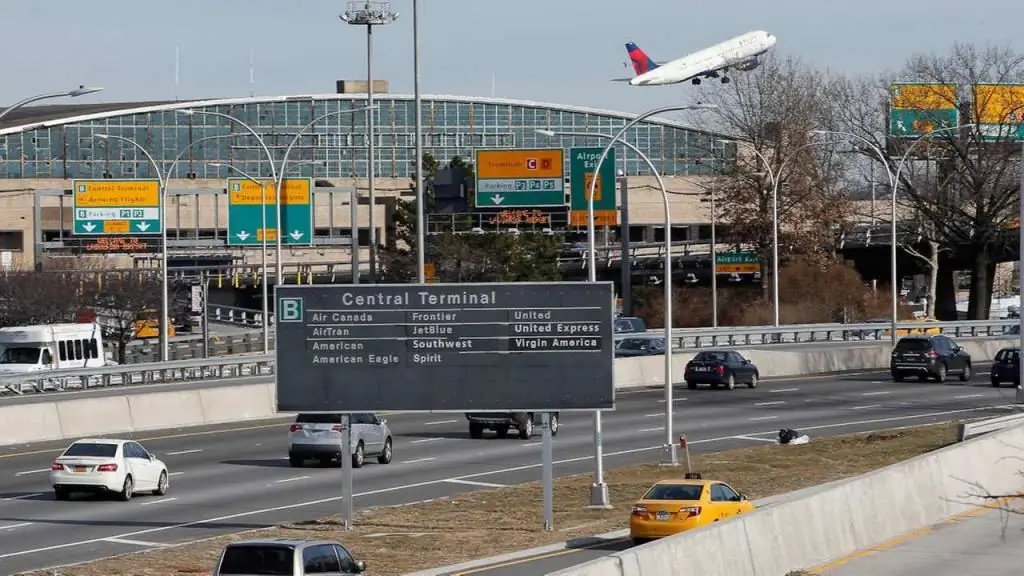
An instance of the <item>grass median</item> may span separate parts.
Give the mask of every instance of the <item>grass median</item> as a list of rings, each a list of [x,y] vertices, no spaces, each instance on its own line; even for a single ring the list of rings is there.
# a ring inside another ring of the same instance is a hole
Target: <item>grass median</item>
[[[653,482],[682,472],[651,464],[608,469],[605,476],[615,510],[588,510],[590,475],[555,478],[554,532],[542,532],[541,485],[536,483],[470,493],[407,506],[366,509],[357,514],[353,531],[341,531],[336,517],[236,534],[147,552],[124,555],[58,570],[61,576],[191,576],[210,573],[225,543],[250,538],[288,538],[337,540],[349,548],[355,558],[366,561],[370,574],[393,576],[626,528],[630,504],[641,496]],[[706,477],[727,481],[754,500],[863,473],[922,454],[956,441],[956,425],[942,425],[815,439],[806,445],[782,446],[772,444],[693,456],[693,466]],[[50,576],[53,572],[35,571],[30,576]]]

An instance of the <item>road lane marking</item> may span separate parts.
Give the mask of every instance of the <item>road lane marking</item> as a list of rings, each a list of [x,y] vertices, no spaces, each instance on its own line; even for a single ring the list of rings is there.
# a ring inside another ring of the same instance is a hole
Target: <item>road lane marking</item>
[[[307,475],[305,476],[294,477],[278,480],[274,482],[276,483],[284,483],[296,481],[310,478],[311,477]]]
[[[776,419],[778,418],[777,414],[776,416],[766,416],[749,418],[749,421],[756,421],[771,420]]]
[[[953,399],[963,399],[980,398],[986,396],[982,394],[969,394],[967,395],[962,395],[954,396]]]
[[[30,494],[24,494],[17,496],[10,497],[0,498],[0,501],[12,501],[26,499],[35,497],[43,495],[45,493],[32,493]]]
[[[430,437],[432,438],[427,438],[415,440],[410,441],[411,444],[415,444],[443,440],[446,438],[440,437]]]
[[[0,554],[0,560],[90,545],[115,539],[120,540],[178,529],[220,523],[238,519],[342,501],[341,495],[324,498],[273,507],[252,510],[216,517],[159,526],[125,533],[112,537],[81,540]],[[801,427],[801,431],[808,431],[897,422],[963,414],[988,410],[1015,408],[1015,404],[1001,404],[920,414],[833,423],[813,426]],[[353,497],[366,497],[438,485],[453,480],[464,480],[539,468],[542,464],[537,463],[459,476],[453,478],[430,480],[358,493]],[[605,458],[659,450],[664,450],[664,444],[604,453]],[[713,443],[734,439],[734,435],[688,441],[690,445]],[[554,466],[593,460],[591,455],[553,461]],[[752,436],[774,434],[778,431],[759,431],[746,434]]]
[[[755,406],[770,406],[775,405],[786,404],[786,401],[770,401],[768,402],[760,402],[752,404]]]
[[[525,443],[521,445],[524,447],[530,447],[540,445],[543,443],[541,442],[528,442],[530,443]]]
[[[50,469],[38,469],[36,470],[32,470],[19,472],[14,475],[16,476],[21,476],[40,473],[46,472],[50,472]]]
[[[171,456],[172,455],[182,455],[187,454],[198,453],[203,452],[203,449],[191,449],[187,450],[183,450],[170,452],[166,452],[165,455]]]
[[[445,482],[459,484],[483,487],[496,488],[505,488],[509,486],[506,484],[493,483],[478,481],[474,481],[458,479],[453,478],[445,480]]]
[[[11,530],[22,527],[23,527],[35,524],[31,522],[22,522],[24,523],[12,524],[13,525],[0,526],[0,530]]]
[[[179,471],[177,472],[171,472],[170,471],[169,476],[178,476],[184,474],[184,472]]]
[[[661,427],[647,428],[638,430],[638,432],[652,432],[665,430],[663,426],[659,426]]]
[[[121,544],[144,547],[165,547],[170,545],[168,544],[137,540],[115,537],[109,537],[111,538],[98,539],[98,541],[112,543]]]
[[[424,425],[428,426],[446,424],[456,423],[460,421],[453,419],[450,420],[435,421],[429,422],[425,422]]]
[[[732,438],[752,441],[756,441],[772,443],[777,443],[775,439],[767,438],[760,438],[755,436],[747,435],[737,435]]]
[[[782,389],[775,389],[769,390],[769,393],[776,393],[793,392],[801,390],[798,388],[784,388]]]
[[[644,418],[655,417],[661,417],[665,416],[665,412],[658,412],[656,413],[652,413],[644,414],[643,416]]]
[[[868,409],[881,407],[883,405],[879,405],[875,404],[877,405],[869,405],[855,406],[850,409],[857,410]]]
[[[677,402],[686,401],[689,399],[685,397],[682,398],[675,398],[674,397],[673,402]],[[658,399],[657,402],[660,403],[665,403],[665,399]]]
[[[412,460],[404,461],[403,461],[399,463],[406,464],[411,464],[424,462],[431,461],[437,459],[434,457],[424,457],[426,458],[421,458]]]
[[[885,395],[890,394],[893,392],[890,390],[884,390],[886,391],[881,391],[865,392],[860,395],[864,396],[870,396]]]
[[[178,498],[172,497],[166,498],[160,500],[152,501],[147,501],[140,504],[143,506],[145,506],[170,502],[175,500]]]

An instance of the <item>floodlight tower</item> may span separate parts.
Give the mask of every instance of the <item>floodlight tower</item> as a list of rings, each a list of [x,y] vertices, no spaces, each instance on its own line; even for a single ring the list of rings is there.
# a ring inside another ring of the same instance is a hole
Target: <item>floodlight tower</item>
[[[386,26],[397,20],[399,14],[391,10],[389,2],[365,1],[348,2],[346,11],[339,15],[340,19],[350,25],[365,26],[367,33],[367,107],[368,169],[367,173],[369,212],[369,233],[370,251],[369,256],[370,282],[375,284],[377,267],[377,244],[375,228],[375,141],[376,137],[373,80],[373,30],[375,26]],[[354,239],[352,249],[358,251],[358,246]],[[354,277],[359,274],[359,270],[353,270]]]

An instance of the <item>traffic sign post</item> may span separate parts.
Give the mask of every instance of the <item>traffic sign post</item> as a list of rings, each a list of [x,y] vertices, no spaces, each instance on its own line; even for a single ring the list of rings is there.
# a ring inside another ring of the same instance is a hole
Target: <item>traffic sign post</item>
[[[276,242],[278,231],[282,234],[281,242],[285,245],[311,245],[313,236],[312,221],[312,178],[285,178],[282,182],[281,226],[277,226],[276,193],[275,183],[270,178],[260,183],[244,178],[227,178],[228,199],[227,240],[229,246],[250,246]],[[261,191],[265,192],[265,198],[261,201]],[[265,206],[265,220],[262,211]]]
[[[482,208],[565,206],[564,175],[564,153],[562,149],[501,149],[497,150],[477,150],[475,160],[475,207]]]
[[[586,226],[588,222],[588,193],[593,179],[597,179],[594,194],[594,210],[595,226],[618,226],[618,212],[616,206],[616,163],[615,150],[611,148],[599,172],[594,171],[604,149],[597,147],[570,148],[570,188],[571,192],[570,205],[570,226]]]
[[[72,234],[90,236],[160,235],[162,231],[162,202],[160,180],[102,180],[73,180],[73,219]]]

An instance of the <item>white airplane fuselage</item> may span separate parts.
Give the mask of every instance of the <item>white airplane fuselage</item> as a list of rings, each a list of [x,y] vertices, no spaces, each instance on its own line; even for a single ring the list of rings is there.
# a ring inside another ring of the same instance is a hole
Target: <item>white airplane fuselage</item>
[[[777,40],[775,36],[764,31],[753,31],[664,64],[655,69],[632,78],[628,83],[634,86],[672,85],[691,80],[698,84],[701,77],[714,78],[719,76],[718,72],[724,72],[731,69],[740,70],[751,70],[759,64],[758,57],[773,49]]]

